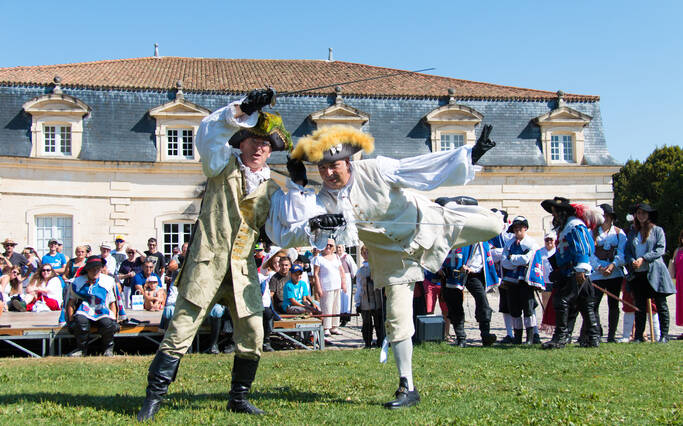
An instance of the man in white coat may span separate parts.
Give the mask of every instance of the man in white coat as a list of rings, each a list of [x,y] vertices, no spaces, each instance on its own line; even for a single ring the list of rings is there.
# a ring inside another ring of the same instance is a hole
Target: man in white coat
[[[394,399],[383,406],[392,409],[415,405],[421,400],[412,379],[412,336],[414,332],[412,309],[414,283],[424,279],[423,268],[437,272],[450,249],[488,240],[500,233],[500,220],[493,212],[477,206],[461,206],[456,209],[447,209],[403,188],[427,191],[442,185],[464,185],[474,178],[476,160],[496,144],[488,138],[492,126],[485,126],[475,146],[437,152],[400,160],[382,157],[351,162],[351,156],[360,151],[371,153],[374,149],[374,138],[349,126],[330,126],[318,130],[311,135],[300,139],[287,165],[291,178],[286,195],[278,194],[273,198],[266,230],[271,239],[280,246],[313,245],[321,247],[332,234],[338,244],[359,245],[359,240],[367,246],[369,263],[372,268],[372,278],[377,288],[384,287],[387,299],[386,326],[387,338],[392,345],[399,376],[399,386]],[[317,195],[312,189],[306,187],[306,171],[302,161],[316,163],[324,186]]]

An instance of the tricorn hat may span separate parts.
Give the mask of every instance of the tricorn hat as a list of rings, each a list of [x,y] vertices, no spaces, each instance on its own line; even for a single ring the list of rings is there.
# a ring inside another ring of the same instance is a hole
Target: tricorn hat
[[[552,214],[552,207],[555,207],[556,209],[560,209],[569,211],[571,215],[575,214],[575,208],[570,204],[570,200],[566,198],[562,197],[555,197],[551,200],[544,200],[541,204],[542,208],[548,212]]]
[[[374,152],[374,139],[373,137],[350,126],[340,125],[334,125],[321,128],[315,131],[310,135],[304,137],[299,140],[291,156],[294,159],[316,163],[325,163],[332,162],[348,158],[362,150],[367,154]]]
[[[83,267],[85,271],[86,271],[97,268],[101,269],[105,264],[106,266],[106,259],[105,259],[98,255],[94,255],[87,258],[84,267]]]
[[[634,215],[639,209],[647,212],[648,214],[649,220],[652,222],[656,222],[657,220],[658,215],[657,210],[648,204],[646,203],[640,202],[635,205],[632,210]]]
[[[516,216],[510,225],[507,230],[508,233],[512,233],[515,225],[521,225],[524,227],[529,228],[529,224],[527,219],[523,216]]]
[[[616,215],[614,211],[612,206],[606,203],[602,204],[601,204],[597,207],[600,207],[605,215],[610,215],[614,221],[615,218],[616,220]]]
[[[229,144],[238,149],[241,142],[248,137],[257,137],[266,139],[271,143],[272,151],[291,151],[293,145],[290,133],[286,129],[283,123],[282,118],[278,113],[271,113],[260,111],[256,126],[249,128],[245,128],[237,132],[229,139]]]

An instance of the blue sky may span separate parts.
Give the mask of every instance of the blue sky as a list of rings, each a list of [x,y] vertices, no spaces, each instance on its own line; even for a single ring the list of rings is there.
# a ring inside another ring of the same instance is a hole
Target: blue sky
[[[238,2],[230,1],[123,1],[111,2],[30,2],[5,1],[0,26],[0,67],[40,65],[151,56],[154,42],[159,43],[161,56],[302,59],[326,59],[329,46],[334,49],[334,59],[409,70],[435,67],[431,74],[529,88],[600,96],[603,121],[610,153],[621,162],[631,159],[644,160],[656,146],[681,144],[677,130],[682,117],[683,73],[683,2],[586,1],[558,2],[497,1],[366,1],[348,0],[343,2],[265,1]]]

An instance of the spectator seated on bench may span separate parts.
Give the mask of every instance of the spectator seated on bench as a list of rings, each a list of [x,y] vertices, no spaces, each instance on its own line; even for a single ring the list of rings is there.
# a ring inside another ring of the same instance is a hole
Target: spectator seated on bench
[[[90,330],[94,326],[102,337],[102,347],[104,356],[113,356],[114,340],[114,335],[118,330],[115,285],[114,279],[102,272],[105,260],[98,256],[89,256],[83,269],[83,274],[74,279],[71,286],[66,312],[69,331],[76,337],[77,349],[71,356],[86,356]]]
[[[308,312],[318,314],[321,312],[314,303],[311,297],[305,281],[301,279],[303,272],[303,268],[299,265],[293,265],[290,271],[291,279],[284,285],[282,308],[287,314],[300,314]]]

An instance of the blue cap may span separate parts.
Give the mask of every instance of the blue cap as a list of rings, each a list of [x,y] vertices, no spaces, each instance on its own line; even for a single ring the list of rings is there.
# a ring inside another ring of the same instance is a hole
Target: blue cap
[[[303,272],[303,269],[301,265],[296,264],[292,266],[290,270],[290,273],[299,272]]]

